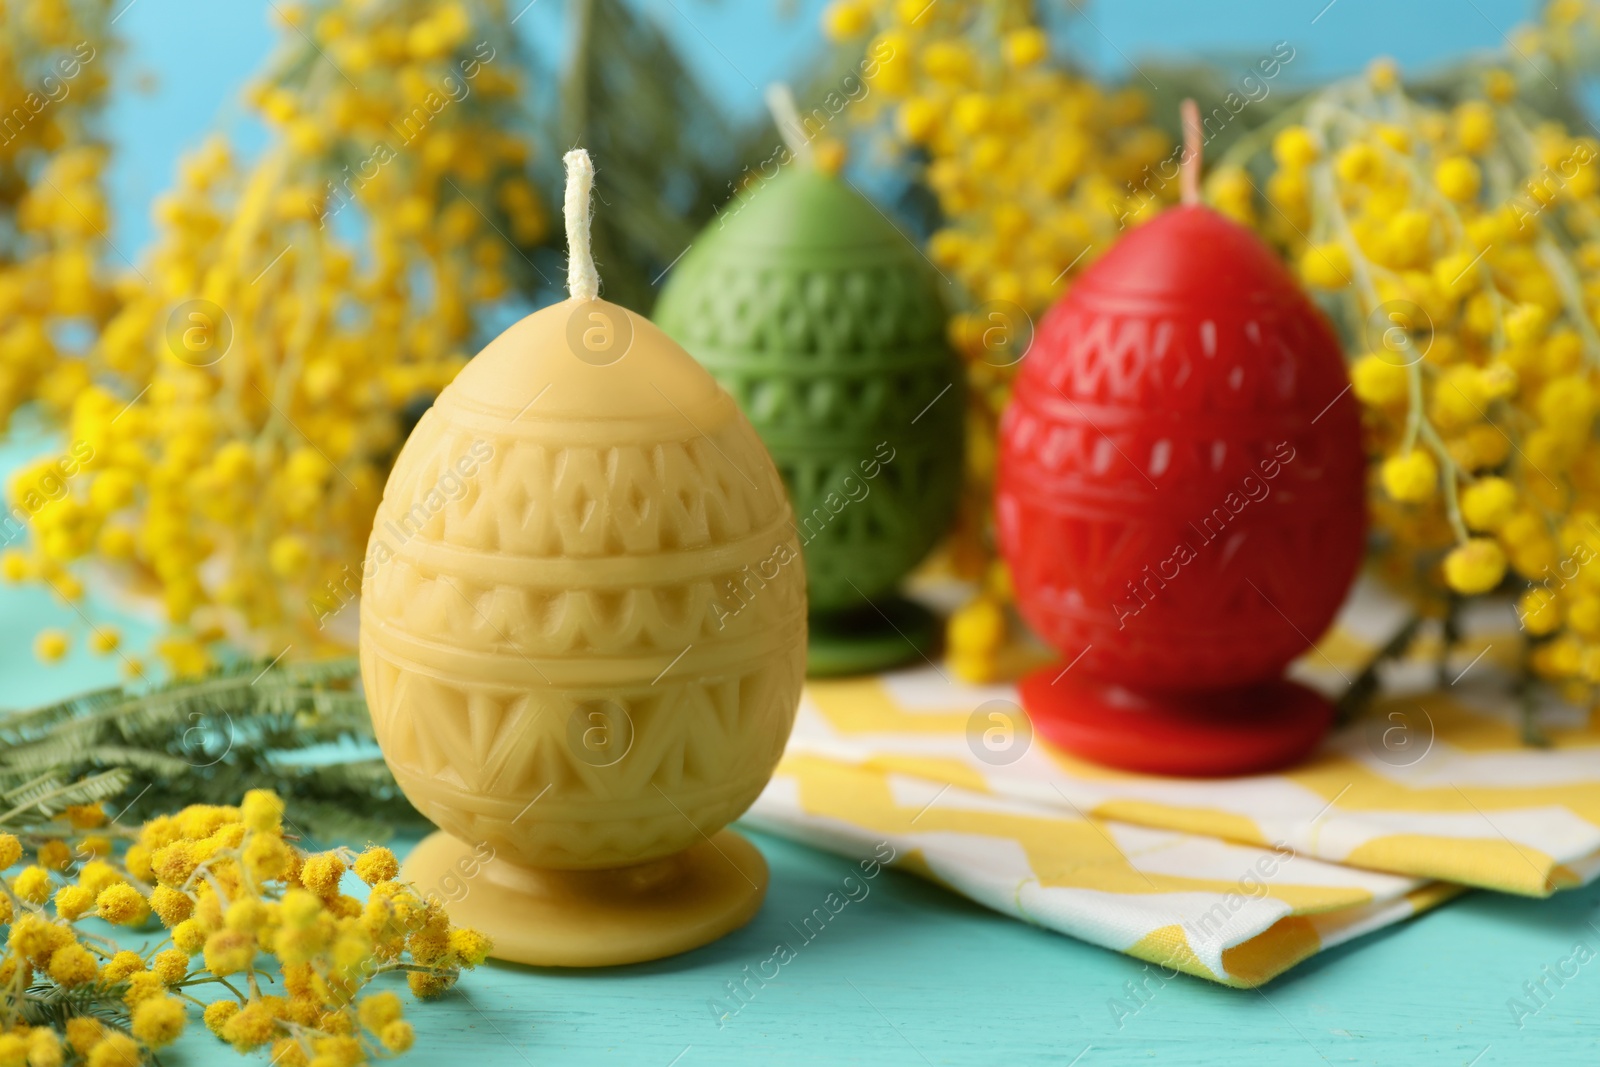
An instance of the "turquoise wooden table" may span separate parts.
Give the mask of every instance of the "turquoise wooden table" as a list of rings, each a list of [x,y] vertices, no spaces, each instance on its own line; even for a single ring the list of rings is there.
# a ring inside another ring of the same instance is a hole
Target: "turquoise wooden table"
[[[753,924],[718,943],[672,960],[587,974],[492,964],[469,976],[444,1000],[415,1009],[418,1063],[469,1062],[486,1067],[559,1064],[699,1065],[922,1064],[996,1065],[1251,1064],[1517,1065],[1592,1062],[1600,1037],[1600,962],[1551,990],[1548,1006],[1518,1027],[1505,1003],[1584,941],[1600,950],[1600,892],[1592,887],[1540,902],[1473,894],[1410,922],[1314,958],[1259,992],[1230,989],[1183,975],[1167,980],[1152,966],[993,914],[910,875],[890,871],[807,944],[794,929],[852,869],[851,862],[761,834],[753,834],[772,867],[772,890]],[[780,941],[797,948],[796,957],[765,985],[749,977]],[[185,1042],[186,1063],[203,1063],[208,1038]]]
[[[414,1011],[419,1043],[407,1062],[502,1067],[530,1065],[885,1064],[1263,1064],[1506,1065],[1592,1062],[1600,1040],[1600,961],[1579,968],[1573,977],[1548,978],[1581,942],[1600,952],[1600,887],[1590,886],[1542,902],[1475,892],[1415,919],[1315,957],[1260,991],[1240,991],[1181,975],[1166,979],[1156,967],[991,913],[910,875],[890,871],[808,942],[796,929],[853,868],[849,860],[753,832],[772,869],[772,889],[757,919],[738,933],[683,957],[637,966],[576,974],[493,963],[467,976],[454,993]],[[77,614],[31,587],[0,587],[0,707],[27,706],[117,679],[117,661],[85,653]],[[72,656],[54,668],[37,665],[30,648],[41,625],[79,629]],[[197,1026],[163,1062],[173,1065],[224,1063],[233,1057]],[[781,941],[796,952],[771,980],[752,977]],[[43,445],[0,446],[0,471],[9,470]],[[123,619],[132,646],[148,631],[136,619]],[[1519,1017],[1507,1003],[1514,997],[1539,1010]],[[1526,983],[1543,983],[1539,999],[1530,998]]]

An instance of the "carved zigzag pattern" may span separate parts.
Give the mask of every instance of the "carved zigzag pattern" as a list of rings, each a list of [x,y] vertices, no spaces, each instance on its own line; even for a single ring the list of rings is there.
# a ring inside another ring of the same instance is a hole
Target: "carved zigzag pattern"
[[[574,690],[498,688],[403,667],[369,644],[362,650],[377,736],[395,775],[426,816],[466,841],[488,838],[519,856],[537,856],[545,866],[607,866],[634,862],[680,849],[737,817],[760,791],[780,757],[790,729],[803,670],[802,648],[733,674],[615,690],[599,686]],[[625,755],[604,767],[583,758],[572,717],[602,699],[625,712],[633,734]],[[667,817],[659,811],[663,794],[690,816]]]
[[[867,481],[853,461],[827,462],[808,458],[799,450],[777,450],[774,457],[794,503],[795,518],[804,546],[812,607],[824,609],[858,604],[863,596],[870,599],[888,591],[932,549],[945,532],[956,507],[959,483],[950,470],[951,457],[942,443],[930,443],[921,449],[901,448],[892,462],[882,466],[877,478]],[[842,490],[847,485],[866,486],[866,495],[851,501]]]
[[[964,442],[962,384],[964,373],[942,335],[946,315],[936,283],[914,255],[896,247],[892,263],[756,267],[735,257],[690,260],[661,310],[661,324],[690,350],[732,394],[768,446],[787,488],[805,547],[812,610],[844,609],[887,592],[942,538],[955,513]],[[872,460],[881,441],[896,451],[874,479],[864,479],[860,463]],[[833,262],[848,261],[847,250],[833,254]]]
[[[613,447],[558,447],[508,436],[492,440],[443,423],[432,409],[413,433],[432,447],[408,446],[397,464],[378,511],[375,539],[394,534],[529,557],[595,557],[713,546],[744,538],[781,510],[782,503],[769,479],[758,476],[768,462],[760,443],[744,420],[732,420],[715,433],[647,446]],[[468,477],[452,477],[452,470],[485,444],[494,450]],[[436,508],[427,504],[428,493],[437,491]]]
[[[1031,478],[1128,488],[1140,492],[1195,483],[1236,485],[1245,475],[1260,474],[1264,462],[1276,469],[1275,486],[1296,485],[1300,491],[1316,493],[1329,460],[1321,451],[1337,443],[1320,436],[1305,434],[1292,424],[1256,426],[1252,431],[1236,420],[1209,427],[1144,419],[1129,423],[1111,423],[1090,418],[1068,409],[1063,419],[1047,413],[1021,397],[1008,406],[1002,418],[1002,438],[1008,459]],[[1294,460],[1286,464],[1277,462],[1284,443],[1292,444]]]
[[[363,591],[361,657],[376,736],[409,799],[436,823],[470,843],[488,839],[517,863],[551,866],[617,866],[682,849],[737,817],[759,792],[779,758],[795,714],[804,673],[804,575],[780,482],[750,424],[737,416],[699,436],[619,447],[555,447],[522,433],[475,431],[453,423],[446,405],[420,422],[387,488],[372,542],[390,550],[380,563],[372,550]],[[633,733],[625,754],[598,767],[584,740],[588,710],[624,713]],[[746,566],[764,572],[763,583],[747,601],[730,603],[722,586],[747,575]],[[449,476],[463,456],[478,459],[473,474]],[[771,563],[781,547],[793,562]]]
[[[799,559],[781,565],[774,559],[760,561],[761,570],[737,569],[657,586],[610,589],[537,587],[491,583],[451,574],[428,571],[401,557],[383,566],[395,572],[383,581],[369,583],[363,595],[369,609],[378,618],[407,618],[416,631],[449,635],[462,646],[534,657],[627,651],[635,655],[663,652],[675,654],[691,643],[752,637],[792,623],[805,609]],[[786,531],[784,541],[793,547],[793,536]]]
[[[879,432],[875,441],[911,425],[927,404],[957,377],[959,370],[940,346],[922,349],[924,366],[916,369],[876,370],[868,366],[848,375],[841,373],[792,374],[774,375],[758,362],[737,360],[721,361],[709,349],[698,352],[706,365],[732,395],[766,441],[773,440],[775,434],[815,435],[843,433],[858,437],[863,426]]]
[[[1195,320],[1192,316],[1150,317],[1145,311],[1127,314],[1070,304],[1041,322],[1035,345],[1064,355],[1051,364],[1046,391],[1059,390],[1075,400],[1178,411],[1271,411],[1285,405],[1310,403],[1330,382],[1323,373],[1310,374],[1303,354],[1317,345],[1304,320],[1262,313]]]
[[[759,361],[763,355],[787,367],[798,362],[821,369],[851,369],[860,355],[940,345],[944,313],[937,294],[921,271],[903,264],[804,270],[748,267],[732,261],[725,265],[705,265],[705,276],[688,288],[691,298],[673,306],[667,329],[693,352],[738,350]]]
[[[1300,579],[1306,566],[1352,569],[1361,546],[1342,526],[1272,500],[1249,504],[1230,525],[1203,533],[1192,528],[1048,513],[1003,493],[996,505],[1000,536],[1004,544],[1015,544],[1019,528],[1030,527],[1030,540],[1051,545],[1054,559],[1013,553],[1015,583],[1033,592],[1022,606],[1031,623],[1060,649],[1091,648],[1085,666],[1108,677],[1139,677],[1147,683],[1200,687],[1263,675],[1302,650],[1310,637],[1289,620],[1316,620],[1331,616],[1344,590],[1330,593]],[[1177,562],[1174,550],[1181,542],[1197,553],[1189,563]],[[1072,561],[1067,585],[1060,585],[1061,559]]]

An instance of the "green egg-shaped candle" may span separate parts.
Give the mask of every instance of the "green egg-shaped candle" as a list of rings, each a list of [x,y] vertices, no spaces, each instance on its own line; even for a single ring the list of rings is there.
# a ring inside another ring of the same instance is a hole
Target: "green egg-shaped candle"
[[[739,197],[700,235],[675,268],[656,308],[656,322],[704,365],[739,404],[768,448],[791,496],[808,582],[811,675],[872,672],[922,657],[937,638],[933,615],[897,594],[901,581],[945,535],[954,516],[961,478],[963,442],[963,370],[945,340],[945,313],[937,276],[915,245],[847,182],[802,158]],[[725,591],[725,610],[736,611],[761,593],[763,576],[755,573]]]

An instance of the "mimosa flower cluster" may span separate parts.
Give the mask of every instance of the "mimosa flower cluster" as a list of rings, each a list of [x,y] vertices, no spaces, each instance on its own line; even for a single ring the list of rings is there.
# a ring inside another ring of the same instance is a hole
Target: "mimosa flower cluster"
[[[990,540],[996,429],[1018,361],[1031,336],[1030,320],[1051,305],[1078,272],[1110,247],[1119,231],[1154,214],[1177,195],[1177,187],[1151,188],[1146,174],[1173,151],[1170,137],[1146,121],[1148,101],[1137,89],[1110,91],[1050,61],[1050,39],[1035,18],[1034,5],[1013,0],[838,0],[825,10],[824,25],[830,37],[881,59],[865,107],[851,114],[888,134],[896,161],[908,166],[936,198],[942,223],[929,241],[926,254],[953,285],[950,337],[967,364],[969,405],[966,491],[952,549],[957,574],[982,581],[983,594],[949,622],[952,669],[973,681],[991,677],[1006,634],[1002,605],[1009,600],[1008,581]]]
[[[116,302],[104,261],[109,218],[103,179],[106,152],[98,137],[110,66],[105,45],[110,6],[106,0],[0,3],[0,262],[0,431],[20,404],[36,398],[57,414],[66,410],[86,381],[83,337],[91,337],[113,312]]]
[[[1510,69],[1488,69],[1461,100],[1441,104],[1411,97],[1393,64],[1380,60],[1365,77],[1320,92],[1306,105],[1303,122],[1283,128],[1272,140],[1273,169],[1262,205],[1242,169],[1216,173],[1210,189],[1223,209],[1257,224],[1287,247],[1307,285],[1327,295],[1354,347],[1351,382],[1363,407],[1373,461],[1372,500],[1382,573],[1417,597],[1425,614],[1449,617],[1466,599],[1494,594],[1515,596],[1532,672],[1566,685],[1581,700],[1600,679],[1600,507],[1600,449],[1593,432],[1600,391],[1600,141],[1524,107]],[[1551,17],[1580,17],[1582,5],[1563,5]]]
[[[1247,135],[1211,175],[1206,194],[1215,206],[1275,241],[1338,318],[1373,452],[1371,501],[1377,567],[1427,614],[1452,621],[1468,598],[1512,594],[1527,641],[1526,667],[1581,694],[1600,678],[1600,543],[1600,455],[1591,430],[1600,406],[1600,141],[1549,118],[1561,100],[1544,89],[1593,60],[1600,10],[1581,0],[1555,0],[1537,25],[1516,30],[1503,67],[1476,60],[1411,95],[1391,62],[1379,61],[1365,77],[1309,95],[1264,135]],[[940,220],[927,245],[928,257],[959,284],[967,304],[951,321],[952,340],[968,356],[972,398],[968,504],[954,544],[958,573],[983,579],[983,592],[949,622],[950,666],[969,681],[991,678],[1007,639],[1006,582],[987,535],[997,413],[1007,400],[1017,352],[996,353],[1011,336],[1006,308],[1037,317],[1119,232],[1162,209],[1173,190],[1139,179],[1172,153],[1169,138],[1145,123],[1145,102],[1132,90],[1110,94],[1053,66],[1031,4],[1004,2],[938,4],[837,0],[824,17],[836,39],[888,41],[897,55],[875,85],[890,99],[896,140],[938,203]]]
[[[15,869],[0,890],[0,922],[5,928],[4,956],[0,956],[0,1006],[8,1025],[0,1037],[0,1064],[56,1067],[68,1061],[94,1067],[134,1067],[183,1034],[193,1016],[238,1052],[268,1051],[272,1063],[292,1067],[350,1067],[408,1051],[415,1038],[396,991],[368,986],[388,972],[405,972],[411,992],[424,998],[448,990],[461,971],[485,960],[490,942],[473,930],[451,926],[441,903],[398,881],[395,855],[382,847],[306,854],[285,831],[284,803],[271,791],[254,790],[237,806],[196,805],[152,820],[135,833],[109,826],[100,804],[69,808],[59,820],[22,836],[0,832],[0,869]],[[135,932],[162,929],[161,940],[135,952],[78,926],[89,917]],[[347,871],[369,886],[365,902],[340,890]]]
[[[504,6],[494,0],[346,0],[311,5],[277,4],[283,44],[272,72],[250,90],[247,103],[270,127],[270,145],[248,164],[219,139],[184,160],[177,188],[157,203],[154,250],[120,286],[122,298],[73,388],[66,436],[90,446],[94,457],[70,483],[70,493],[32,516],[30,544],[0,559],[6,578],[44,582],[64,599],[78,599],[89,562],[160,606],[171,627],[157,649],[174,674],[199,674],[224,633],[271,656],[291,643],[304,654],[330,643],[309,604],[359,560],[387,471],[405,431],[406,410],[429,401],[458,371],[475,345],[474,325],[534,269],[524,252],[545,237],[547,216],[530,180],[531,142],[520,99],[530,80]],[[49,632],[38,644],[44,658],[60,658],[72,635]],[[85,634],[97,652],[115,650],[116,634],[100,626]],[[29,489],[26,471],[11,488],[14,498]]]

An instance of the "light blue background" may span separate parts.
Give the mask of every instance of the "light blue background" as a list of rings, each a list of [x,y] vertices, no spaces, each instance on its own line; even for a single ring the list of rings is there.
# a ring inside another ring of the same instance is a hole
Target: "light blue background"
[[[1041,0],[1044,8],[1082,15],[1068,20],[1072,53],[1096,72],[1111,78],[1140,78],[1129,66],[1145,56],[1233,58],[1243,71],[1280,39],[1297,49],[1289,77],[1319,81],[1358,70],[1375,55],[1390,54],[1409,70],[1503,43],[1503,35],[1533,10],[1526,0],[1336,0],[1204,0],[1122,0],[1086,4],[1077,0]],[[131,257],[149,237],[148,208],[153,197],[171,184],[179,156],[217,128],[243,133],[245,144],[257,141],[238,103],[238,90],[263,63],[277,41],[268,0],[132,0],[115,27],[129,40],[121,63],[155,83],[153,93],[123,92],[111,110],[111,127],[120,152],[116,170],[117,242]],[[732,114],[752,117],[765,106],[751,86],[795,75],[824,44],[816,25],[826,0],[635,0],[676,40],[712,95]],[[558,66],[568,44],[563,0],[533,0],[516,26],[547,67]],[[513,13],[527,0],[506,0]]]
[[[407,1062],[497,1065],[626,1064],[692,1067],[702,1064],[1274,1064],[1495,1065],[1592,1062],[1600,1033],[1600,962],[1588,965],[1519,1029],[1506,1003],[1581,940],[1600,950],[1600,889],[1591,887],[1539,902],[1475,893],[1428,915],[1317,957],[1260,992],[1235,991],[1183,976],[1150,988],[1149,1003],[1119,1028],[1107,1003],[1148,978],[1144,964],[986,912],[905,874],[886,873],[724,1028],[716,1026],[706,1003],[758,961],[839,882],[849,862],[758,835],[774,871],[771,895],[751,927],[679,959],[605,972],[565,974],[494,965],[470,977],[457,995],[414,1011],[420,1043]],[[1323,78],[1355,71],[1375,54],[1390,53],[1409,67],[1497,44],[1527,8],[1514,0],[1338,0],[1311,25],[1326,0],[1095,3],[1071,31],[1078,54],[1103,75],[1130,76],[1127,63],[1151,54],[1227,53],[1248,61],[1279,39],[1295,45],[1294,77]],[[122,94],[112,108],[119,247],[134,256],[148,238],[147,205],[171,181],[178,156],[219,125],[245,134],[235,92],[273,45],[261,0],[135,0],[117,23],[129,40],[124,71],[153,74],[156,92]],[[736,114],[753,115],[762,104],[749,86],[793,73],[817,46],[816,0],[805,0],[793,21],[779,21],[769,0],[643,0],[681,44],[716,97]],[[115,679],[115,663],[77,651],[62,669],[41,670],[28,649],[40,625],[76,625],[73,614],[34,590],[0,589],[0,706],[23,705]],[[518,25],[548,63],[558,62],[563,42],[559,0],[537,0]],[[195,1033],[165,1063],[208,1064],[233,1059],[206,1035]],[[13,443],[0,450],[0,471],[39,447]]]

